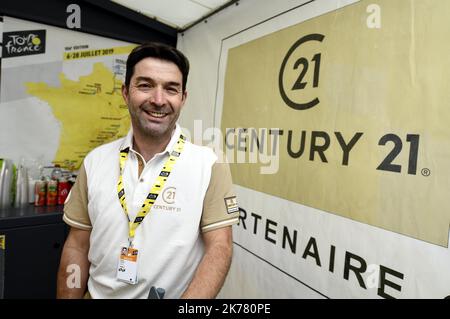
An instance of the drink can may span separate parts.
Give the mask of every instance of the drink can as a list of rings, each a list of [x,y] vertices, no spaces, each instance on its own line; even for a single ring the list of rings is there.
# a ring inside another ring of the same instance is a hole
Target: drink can
[[[71,188],[71,186],[67,179],[63,178],[58,182],[58,189],[57,204],[59,205],[63,205],[65,202]]]
[[[55,206],[57,202],[57,188],[58,184],[57,180],[52,179],[48,181],[47,186],[47,200],[46,202],[47,206]]]
[[[37,180],[35,184],[35,206],[44,206],[46,203],[46,187],[47,189],[46,181],[44,180]]]

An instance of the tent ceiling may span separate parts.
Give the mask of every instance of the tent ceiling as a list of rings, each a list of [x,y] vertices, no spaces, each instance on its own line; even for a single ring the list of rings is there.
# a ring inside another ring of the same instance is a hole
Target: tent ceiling
[[[150,0],[112,0],[112,1],[144,15],[157,20],[163,23],[179,30],[184,30],[199,20],[208,16],[223,7],[237,1],[223,0]]]

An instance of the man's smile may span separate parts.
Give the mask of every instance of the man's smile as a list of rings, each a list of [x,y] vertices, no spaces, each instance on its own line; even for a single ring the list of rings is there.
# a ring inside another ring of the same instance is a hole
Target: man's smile
[[[154,112],[146,112],[149,114],[154,117],[161,118],[166,116],[167,114],[168,113]]]
[[[158,118],[162,118],[166,117],[169,113],[166,112],[154,111],[143,109],[142,109],[146,114],[152,116],[150,117]]]

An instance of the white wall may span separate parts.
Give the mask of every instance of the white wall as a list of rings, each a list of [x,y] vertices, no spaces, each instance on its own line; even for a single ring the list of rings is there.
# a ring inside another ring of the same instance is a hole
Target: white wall
[[[291,229],[300,229],[301,250],[312,236],[316,238],[323,266],[318,267],[313,263],[302,260],[301,252],[293,256],[264,239],[264,234],[252,232],[249,218],[246,231],[240,226],[234,227],[234,259],[229,275],[219,297],[230,298],[379,298],[376,285],[362,290],[354,275],[347,279],[343,278],[344,260],[347,253],[363,257],[370,269],[365,275],[366,285],[376,274],[374,265],[382,265],[402,271],[405,275],[401,293],[389,287],[387,292],[398,298],[441,298],[450,294],[450,277],[445,270],[450,263],[450,252],[448,248],[434,245],[335,215],[241,187],[236,186],[240,206],[258,214],[262,217],[259,227],[263,227],[266,219],[278,220],[278,234],[284,225]],[[207,23],[201,23],[178,37],[178,48],[187,55],[191,63],[191,71],[187,86],[188,99],[179,123],[193,133],[195,120],[202,120],[203,129],[214,126],[220,127],[220,118],[227,50],[233,47],[311,18],[358,1],[358,0],[273,1],[243,0],[211,17]],[[334,272],[328,271],[330,250],[333,245],[336,249]],[[389,280],[400,283],[397,277],[391,276]]]

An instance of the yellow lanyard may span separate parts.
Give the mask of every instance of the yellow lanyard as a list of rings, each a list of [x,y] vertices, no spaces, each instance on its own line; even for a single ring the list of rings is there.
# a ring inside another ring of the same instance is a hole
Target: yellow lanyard
[[[123,180],[123,173],[126,161],[128,157],[129,147],[121,151],[119,160],[120,166],[120,174],[117,186],[119,201],[129,221],[129,243],[131,244],[134,237],[136,229],[141,223],[148,213],[155,202],[158,196],[169,176],[184,147],[186,138],[181,133],[180,136],[170,155],[169,159],[164,163],[163,168],[158,176],[151,189],[141,208],[136,216],[135,220],[132,223],[130,220],[125,197],[125,192]]]

